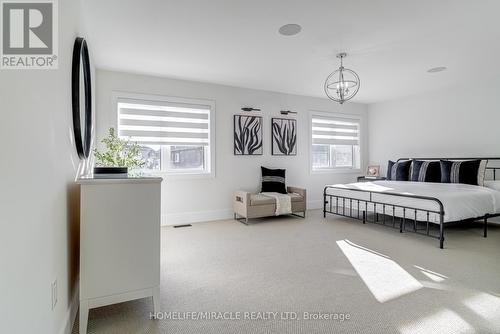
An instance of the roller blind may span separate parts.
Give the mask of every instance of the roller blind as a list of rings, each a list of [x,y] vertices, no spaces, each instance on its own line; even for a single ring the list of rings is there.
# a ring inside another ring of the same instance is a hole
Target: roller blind
[[[356,119],[352,119],[337,117],[332,117],[312,116],[312,144],[335,145],[359,145],[359,137],[360,121]]]
[[[148,101],[135,99],[119,98],[117,103],[118,111],[118,130],[120,137],[129,139],[140,144],[150,145],[205,146],[209,145],[210,135],[210,117],[211,107],[206,105],[179,103],[174,103],[159,101]]]

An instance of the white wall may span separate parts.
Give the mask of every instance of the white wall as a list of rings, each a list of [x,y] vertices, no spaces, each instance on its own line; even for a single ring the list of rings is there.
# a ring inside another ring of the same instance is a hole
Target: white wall
[[[0,163],[0,319],[0,333],[19,334],[31,333],[54,334],[69,332],[70,305],[76,294],[78,242],[78,194],[73,184],[80,161],[75,153],[71,127],[71,58],[74,39],[79,32],[80,20],[80,0],[65,0],[59,2],[59,70],[0,70],[0,141],[2,145]],[[55,278],[58,283],[58,305],[51,311],[51,283]]]
[[[212,179],[196,179],[182,180],[166,179],[163,183],[163,199],[162,212],[164,224],[212,220],[232,217],[232,192],[239,189],[256,191],[260,186],[260,166],[287,168],[287,185],[307,187],[310,207],[320,208],[324,184],[353,181],[359,173],[341,174],[320,174],[310,175],[309,158],[309,126],[308,111],[314,110],[351,113],[366,116],[366,106],[362,104],[348,103],[341,107],[331,100],[290,95],[211,84],[97,70],[97,108],[96,133],[99,141],[106,135],[108,127],[116,127],[116,111],[112,104],[112,91],[119,91],[180,97],[208,99],[216,100],[216,177]],[[261,107],[264,118],[264,156],[233,156],[233,117],[243,106]],[[284,157],[271,156],[270,137],[270,122],[272,116],[279,117],[279,110],[292,110],[298,112],[298,156]]]
[[[415,96],[383,103],[369,105],[369,162],[375,164],[380,164],[385,172],[387,165],[387,160],[402,157],[479,157],[500,156],[500,80],[475,83],[471,85],[451,87],[447,89],[423,95]]]

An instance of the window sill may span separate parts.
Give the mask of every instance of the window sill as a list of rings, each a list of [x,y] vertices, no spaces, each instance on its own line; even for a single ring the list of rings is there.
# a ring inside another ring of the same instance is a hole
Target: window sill
[[[156,176],[161,177],[166,180],[178,180],[209,179],[214,179],[215,177],[215,173],[199,173],[195,172],[191,173],[171,173],[163,171],[159,171],[161,172],[150,172],[149,174],[153,176]]]
[[[311,169],[310,172],[312,175],[317,174],[321,175],[322,174],[357,174],[361,173],[361,169],[347,169],[337,168],[335,169]]]

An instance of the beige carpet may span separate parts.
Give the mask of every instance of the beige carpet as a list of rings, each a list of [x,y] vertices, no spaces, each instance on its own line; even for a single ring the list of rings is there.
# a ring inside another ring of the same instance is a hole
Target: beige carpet
[[[232,312],[233,318],[244,317],[245,312],[278,312],[275,320],[264,319],[246,320],[148,320],[152,307],[150,298],[90,310],[88,333],[373,333],[500,333],[500,226],[490,226],[489,238],[483,239],[481,224],[454,227],[447,231],[445,249],[439,250],[437,240],[409,233],[401,234],[394,229],[331,216],[324,220],[320,211],[311,211],[306,219],[283,217],[261,220],[250,226],[232,221],[203,223],[184,228],[162,228],[162,247],[161,310],[164,316],[178,312]],[[350,320],[304,320],[304,312],[322,312],[330,314],[348,314]],[[298,319],[290,320],[281,318],[296,315]],[[78,333],[78,321],[73,332]]]

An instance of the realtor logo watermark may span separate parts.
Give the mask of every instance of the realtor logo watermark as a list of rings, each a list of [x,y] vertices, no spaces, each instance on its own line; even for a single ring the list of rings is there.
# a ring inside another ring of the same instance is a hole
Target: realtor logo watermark
[[[190,320],[199,321],[207,320],[238,321],[242,320],[259,321],[325,321],[323,320],[331,321],[342,322],[351,320],[351,314],[342,312],[304,312],[286,311],[282,312],[272,311],[247,311],[243,312],[239,311],[217,311],[188,311],[182,312],[175,311],[171,312],[149,312],[149,319],[164,320]]]
[[[0,69],[57,69],[58,65],[58,29],[57,0],[38,0],[24,1],[2,0],[0,3],[1,30],[1,47],[0,54],[1,58],[0,65]]]

